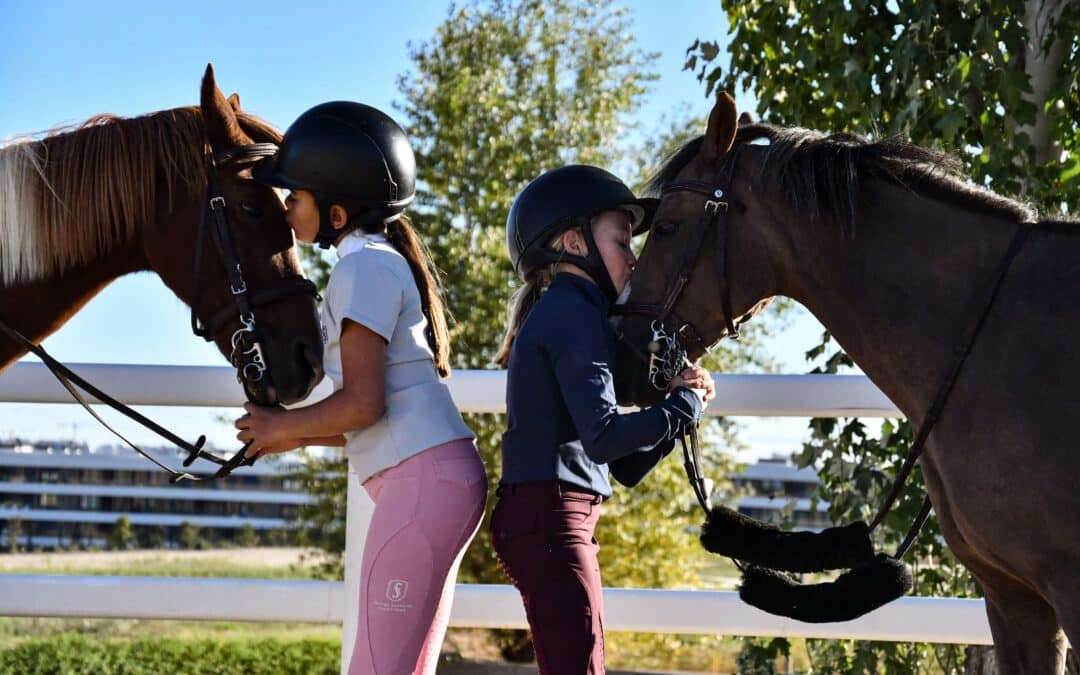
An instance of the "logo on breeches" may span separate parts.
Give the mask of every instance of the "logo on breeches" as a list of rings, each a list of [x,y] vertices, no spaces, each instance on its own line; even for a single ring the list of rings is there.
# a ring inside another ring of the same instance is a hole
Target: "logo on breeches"
[[[388,584],[386,592],[386,597],[392,602],[399,602],[404,600],[408,591],[408,581],[402,580],[391,580]]]

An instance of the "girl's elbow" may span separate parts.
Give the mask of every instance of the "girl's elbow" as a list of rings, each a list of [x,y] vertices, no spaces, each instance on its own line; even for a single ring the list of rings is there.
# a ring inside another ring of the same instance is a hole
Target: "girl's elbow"
[[[361,400],[350,406],[352,414],[349,420],[354,429],[361,429],[369,427],[375,424],[385,413],[385,406],[383,401],[375,400]]]

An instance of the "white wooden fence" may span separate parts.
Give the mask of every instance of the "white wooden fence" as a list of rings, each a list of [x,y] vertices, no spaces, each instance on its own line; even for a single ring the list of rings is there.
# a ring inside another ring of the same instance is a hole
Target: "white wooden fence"
[[[343,660],[349,655],[358,599],[358,569],[371,505],[355,474],[350,472],[347,523],[346,582],[29,575],[0,575],[0,615],[205,620],[284,621],[344,623]],[[903,598],[852,622],[813,625],[765,614],[740,602],[735,592],[605,588],[605,628],[616,631],[805,637],[974,644],[992,643],[982,600],[918,597]],[[894,405],[863,376],[715,375],[717,394],[707,410],[712,416],[899,417]],[[231,369],[224,367],[148,366],[77,364],[71,368],[115,397],[132,405],[239,406],[244,401]],[[527,625],[517,592],[510,586],[459,584],[451,617],[452,626],[521,628]],[[0,402],[65,403],[71,399],[41,364],[20,361],[0,376]],[[458,407],[467,412],[502,412],[505,374],[499,371],[457,371],[448,382]]]

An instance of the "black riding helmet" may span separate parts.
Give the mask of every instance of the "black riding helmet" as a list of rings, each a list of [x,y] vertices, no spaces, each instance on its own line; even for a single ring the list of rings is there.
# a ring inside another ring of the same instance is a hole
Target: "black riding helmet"
[[[512,264],[521,278],[526,281],[537,269],[554,262],[572,262],[588,272],[609,299],[615,301],[616,291],[594,241],[591,225],[593,218],[606,210],[623,209],[632,217],[632,234],[637,235],[649,229],[658,199],[637,198],[619,178],[601,168],[585,165],[570,165],[546,172],[528,184],[514,200],[507,220],[507,244]],[[556,235],[576,227],[581,227],[589,252],[583,257],[553,250],[547,245]]]
[[[275,155],[260,162],[253,168],[253,176],[257,181],[276,187],[308,190],[314,194],[320,210],[320,229],[315,241],[323,248],[328,248],[344,231],[333,229],[328,213],[332,204],[340,204],[348,209],[350,218],[344,232],[360,227],[379,226],[405,209],[414,197],[416,172],[414,154],[405,133],[395,121],[374,107],[350,101],[335,101],[318,105],[306,111],[287,129]]]

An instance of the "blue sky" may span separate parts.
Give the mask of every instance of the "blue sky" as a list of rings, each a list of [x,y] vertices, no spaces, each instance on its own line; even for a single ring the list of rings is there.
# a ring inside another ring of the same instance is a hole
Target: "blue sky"
[[[390,112],[398,99],[397,76],[411,67],[408,44],[427,41],[447,14],[448,0],[399,0],[395,2],[208,2],[167,3],[7,0],[0,28],[0,139],[76,122],[102,112],[130,115],[197,103],[200,79],[207,62],[213,62],[221,90],[240,93],[243,107],[282,128],[310,106],[329,99],[357,99]],[[45,341],[45,347],[64,362],[225,365],[222,356],[190,333],[187,309],[149,273],[122,278],[106,289],[57,333]],[[632,13],[634,38],[644,50],[661,54],[654,68],[660,73],[637,119],[648,130],[685,105],[705,113],[704,87],[682,68],[684,51],[697,38],[722,39],[727,22],[717,0],[621,0]],[[11,434],[33,438],[75,437],[95,445],[114,442],[111,436],[76,406],[0,404],[0,439]],[[231,447],[232,431],[216,420],[222,410],[154,407],[144,410],[185,437],[206,433],[213,443]],[[802,420],[752,422],[745,436],[762,455],[779,449],[794,450],[806,422]],[[770,346],[790,372],[805,372],[800,355],[815,337],[816,323],[803,312],[793,327]],[[158,444],[153,435],[120,421],[117,426],[137,441]],[[752,105],[752,99],[739,97],[740,106]]]

